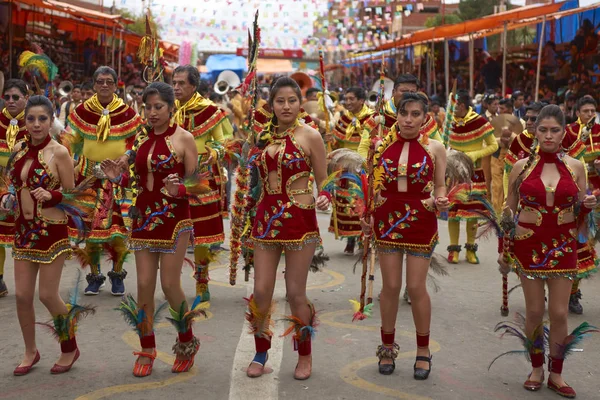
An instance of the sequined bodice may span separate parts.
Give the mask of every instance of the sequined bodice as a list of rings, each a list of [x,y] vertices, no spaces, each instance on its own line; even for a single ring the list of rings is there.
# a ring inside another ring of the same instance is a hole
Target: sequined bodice
[[[407,192],[419,198],[425,198],[429,197],[434,185],[433,181],[434,177],[434,162],[426,146],[420,142],[421,136],[411,140],[407,140],[400,137],[383,151],[378,165],[384,168],[384,173],[382,194],[398,193],[398,177],[405,177],[407,182]],[[406,164],[400,162],[400,158],[406,143],[408,143],[408,158]]]
[[[563,160],[563,154],[555,154],[541,153],[537,157],[532,168],[530,168],[519,189],[520,197],[520,208],[525,211],[532,211],[538,214],[538,227],[541,223],[543,218],[552,218],[558,215],[559,219],[565,212],[572,212],[574,206],[578,200],[578,194],[579,190],[575,182],[571,172]],[[541,176],[544,165],[550,163],[555,164],[560,175],[560,178],[555,188],[546,187],[543,182]],[[548,192],[554,192],[554,204],[548,207],[546,199]]]
[[[151,129],[147,137],[143,139],[140,145],[136,156],[135,165],[136,171],[140,178],[141,186],[146,188],[147,176],[150,172],[152,174],[155,182],[154,188],[161,188],[160,182],[169,175],[177,173],[182,179],[185,174],[185,168],[183,163],[179,160],[171,142],[171,137],[176,130],[178,126],[171,126],[162,135],[157,135]]]
[[[264,185],[264,194],[281,194],[285,193],[289,195],[311,192],[312,194],[312,189],[291,189],[292,183],[296,180],[305,177],[309,177],[312,170],[309,159],[305,155],[302,149],[295,140],[293,133],[289,133],[281,138],[274,138],[269,145],[280,145],[274,156],[269,155],[268,146],[264,149],[260,157],[260,174]],[[270,172],[277,172],[277,187],[273,188],[269,184],[268,176]]]

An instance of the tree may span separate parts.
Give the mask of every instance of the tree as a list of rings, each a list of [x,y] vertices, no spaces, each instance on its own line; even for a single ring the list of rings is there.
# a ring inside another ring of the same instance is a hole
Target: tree
[[[124,17],[134,21],[132,24],[126,25],[126,29],[130,31],[138,34],[142,36],[146,35],[146,23],[145,14],[139,14],[137,15],[128,10],[124,9],[120,9],[116,12]],[[161,36],[159,27],[154,20],[151,20],[150,25],[153,31],[156,32],[158,38],[162,37]]]
[[[439,14],[432,17],[427,18],[425,22],[425,27],[430,28],[440,26],[442,25],[442,16]],[[444,16],[444,24],[454,24],[462,22],[462,18],[457,14],[449,14]]]
[[[459,9],[458,13],[463,21],[480,18],[494,13],[494,7],[499,5],[503,0],[488,0],[484,1],[478,0],[460,0],[458,8]],[[508,9],[513,8],[509,0],[507,0],[503,3],[505,3]]]

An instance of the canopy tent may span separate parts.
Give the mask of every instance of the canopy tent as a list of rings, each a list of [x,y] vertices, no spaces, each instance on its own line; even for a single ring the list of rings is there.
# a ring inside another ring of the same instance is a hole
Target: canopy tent
[[[281,74],[293,72],[294,70],[291,60],[283,59],[263,59],[259,58],[257,62],[257,72],[260,74]]]
[[[209,78],[213,81],[216,81],[217,77],[222,71],[229,70],[235,72],[243,80],[243,74],[247,69],[247,63],[246,58],[232,54],[218,54],[209,56],[206,62],[206,68],[211,77]]]
[[[552,14],[560,10],[562,3],[555,3],[551,4],[537,5],[526,6],[476,19],[455,24],[447,25],[421,30],[410,34],[404,35],[399,39],[379,46],[376,50],[385,50],[400,47],[404,47],[420,43],[443,40],[495,29],[504,29],[505,24],[511,21],[518,21],[531,18],[538,18],[548,14]]]

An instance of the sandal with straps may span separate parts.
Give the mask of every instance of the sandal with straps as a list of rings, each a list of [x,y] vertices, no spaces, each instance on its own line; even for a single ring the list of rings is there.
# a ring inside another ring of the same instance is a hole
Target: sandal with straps
[[[137,355],[138,357],[135,362],[133,371],[133,375],[137,377],[145,377],[151,375],[154,361],[157,356],[157,352],[155,348],[152,353],[142,352],[144,351],[137,352],[133,352],[133,355]],[[146,357],[151,360],[149,364],[140,364],[139,361],[140,357]]]
[[[265,352],[264,360],[263,362],[263,357],[260,355],[263,353],[256,353],[255,357],[254,358],[249,365],[247,371],[247,376],[251,378],[256,378],[261,376],[264,374],[264,370],[266,363],[268,360],[268,352]],[[261,366],[262,368],[259,373],[250,373],[250,366],[253,364],[257,364]]]
[[[428,356],[430,357],[421,356],[417,356],[416,359],[414,366],[414,379],[419,380],[426,380],[431,372],[432,364],[431,359],[432,361],[432,355]],[[416,365],[417,361],[424,361],[429,363],[429,370],[426,370],[422,368],[417,368],[417,366]]]

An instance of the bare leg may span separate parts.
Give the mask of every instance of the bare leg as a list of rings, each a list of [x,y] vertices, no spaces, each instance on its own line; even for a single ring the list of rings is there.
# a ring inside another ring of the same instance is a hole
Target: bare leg
[[[276,280],[277,267],[281,256],[281,249],[264,249],[259,246],[255,246],[254,253],[254,287],[253,294],[256,305],[260,314],[265,315],[270,311]],[[249,366],[247,372],[249,376],[260,376],[264,368],[262,365],[252,362]]]
[[[387,253],[381,252],[379,255],[382,278],[382,288],[380,298],[380,311],[382,323],[381,327],[383,332],[390,333],[395,331],[396,320],[399,303],[399,298],[402,285],[402,269],[403,255],[401,252]],[[393,359],[389,358],[381,358],[381,365],[393,364]]]
[[[572,285],[572,281],[566,278],[559,278],[557,279],[548,279],[549,296],[548,297],[548,308],[550,320],[550,329],[549,342],[550,356],[559,358],[563,358],[560,352],[560,346],[568,334],[568,328],[567,324],[568,314],[568,305]],[[551,372],[550,377],[554,383],[561,387],[567,385],[561,375],[556,373]]]
[[[157,273],[159,262],[159,254],[151,252],[147,250],[135,251],[137,279],[137,301],[139,308],[144,307],[148,316],[153,316],[155,308],[154,297],[157,279]],[[146,357],[140,357],[138,362],[143,365],[151,363],[151,359]],[[151,353],[155,350],[152,348],[142,348],[142,352]]]
[[[306,291],[307,279],[310,265],[316,249],[316,243],[305,245],[302,250],[296,251],[286,251],[285,255],[286,261],[286,274],[285,272],[286,283],[287,299],[291,309],[292,314],[300,319],[307,325],[310,323],[311,313],[306,295]],[[312,367],[312,355],[299,356],[298,364],[296,368],[297,375],[304,377],[310,376]]]
[[[160,259],[160,270],[159,268],[162,289],[169,304],[172,309],[179,311],[181,307],[182,303],[186,303],[185,307],[186,311],[188,308],[185,295],[181,285],[181,276],[182,268],[189,240],[190,232],[181,235],[176,246],[175,253],[171,254],[163,253]],[[177,355],[177,359],[184,360],[191,359],[193,356],[187,356]]]
[[[40,300],[48,310],[52,316],[68,314],[68,310],[59,293],[60,280],[66,257],[66,255],[61,255],[54,260],[51,264],[40,266],[39,271],[40,276],[39,283],[39,296]],[[69,353],[62,353],[56,364],[63,366],[67,366],[71,364],[76,353],[76,350]]]
[[[534,331],[543,321],[545,310],[545,302],[544,281],[540,279],[535,279],[531,280],[525,277],[520,277],[525,298],[526,312],[525,332],[528,337],[532,335]],[[543,375],[543,366],[538,368],[533,368],[529,380],[536,382],[541,382]]]
[[[15,260],[14,266],[15,289],[17,313],[25,345],[25,354],[19,366],[28,366],[32,364],[36,355],[37,349],[35,339],[35,313],[33,301],[38,270],[38,265],[27,261]]]
[[[406,284],[412,303],[412,308],[413,318],[417,334],[428,335],[430,331],[431,315],[431,301],[427,289],[426,283],[430,260],[425,258],[407,255],[407,261]],[[429,347],[417,347],[417,356],[430,357],[430,352]],[[417,361],[416,368],[429,369],[429,364],[424,361]]]

